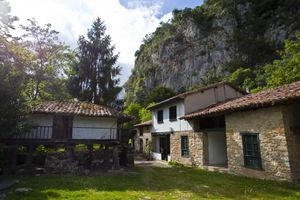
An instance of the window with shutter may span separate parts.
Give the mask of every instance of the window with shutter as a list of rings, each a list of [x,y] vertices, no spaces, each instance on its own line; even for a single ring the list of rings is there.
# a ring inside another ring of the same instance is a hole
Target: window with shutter
[[[260,147],[258,133],[251,133],[245,132],[247,133],[241,133],[242,135],[243,146],[244,158],[244,163],[245,167],[255,169],[262,169],[261,158]]]
[[[181,136],[181,153],[182,157],[189,157],[189,145],[188,136]]]

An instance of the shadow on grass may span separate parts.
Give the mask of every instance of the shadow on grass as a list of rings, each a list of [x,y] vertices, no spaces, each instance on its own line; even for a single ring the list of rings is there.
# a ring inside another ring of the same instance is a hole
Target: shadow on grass
[[[17,194],[13,193],[9,195],[9,199],[38,199],[58,199],[65,195],[69,195],[75,192],[79,195],[87,195],[92,192],[110,193],[112,194],[121,192],[128,193],[132,192],[139,193],[160,193],[162,194],[176,192],[189,193],[194,198],[215,198],[250,199],[254,198],[273,199],[278,199],[287,198],[296,199],[300,198],[300,186],[285,182],[266,181],[255,179],[211,172],[204,171],[199,169],[180,167],[166,168],[153,167],[149,168],[135,168],[137,173],[131,174],[112,174],[93,176],[54,176],[28,177],[22,177],[20,182],[17,187],[29,187],[34,190],[27,194]]]

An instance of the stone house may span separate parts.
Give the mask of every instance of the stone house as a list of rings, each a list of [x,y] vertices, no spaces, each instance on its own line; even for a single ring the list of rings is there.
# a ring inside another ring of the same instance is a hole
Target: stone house
[[[194,112],[187,114],[181,118],[193,124],[194,129],[193,134],[198,136],[189,141],[189,145],[191,153],[189,157],[197,160],[196,165],[201,167],[210,166],[215,166],[216,169],[224,169],[231,173],[259,178],[281,180],[296,181],[300,181],[300,81],[273,89],[251,94],[231,100],[220,102]],[[193,153],[197,150],[197,154]]]
[[[152,121],[150,120],[139,124],[134,125],[135,129],[136,129],[136,133],[134,137],[134,148],[136,152],[142,153],[146,153],[148,147],[151,151],[152,144],[151,129]]]
[[[245,92],[229,83],[222,82],[220,83],[214,84],[194,90],[193,91],[180,94],[165,100],[154,105],[148,108],[152,111],[152,124],[151,128],[152,140],[152,156],[154,159],[178,162],[185,164],[196,165],[203,165],[201,153],[202,151],[202,135],[194,131],[194,124],[191,122],[180,118],[187,114],[219,102],[243,96]],[[219,135],[213,135],[219,140]],[[225,138],[225,133],[220,137]]]

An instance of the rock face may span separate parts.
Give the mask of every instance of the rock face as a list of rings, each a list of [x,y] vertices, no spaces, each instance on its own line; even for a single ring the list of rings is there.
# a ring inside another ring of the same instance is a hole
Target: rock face
[[[144,43],[136,53],[136,59],[134,68],[131,76],[125,85],[127,102],[135,101],[140,97],[146,95],[149,91],[158,86],[164,86],[169,87],[175,90],[187,89],[196,84],[205,84],[218,81],[222,79],[229,73],[238,68],[247,66],[251,67],[255,66],[259,66],[274,60],[278,56],[276,51],[282,49],[284,40],[288,38],[293,38],[297,30],[300,30],[300,24],[297,19],[300,15],[300,3],[296,1],[271,1],[264,3],[258,3],[262,1],[232,0],[226,1],[222,0],[208,0],[202,6],[192,10],[186,10],[174,12],[173,22],[166,24],[162,24],[150,37],[146,38]],[[289,14],[293,11],[293,15]]]

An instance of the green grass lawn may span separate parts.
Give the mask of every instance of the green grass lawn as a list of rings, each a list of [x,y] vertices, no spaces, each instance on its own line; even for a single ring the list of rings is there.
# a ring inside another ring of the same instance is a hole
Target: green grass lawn
[[[215,199],[300,199],[300,187],[289,183],[284,182],[264,181],[260,180],[204,171],[199,169],[180,167],[175,167],[171,168],[136,168],[133,173],[113,174],[109,174],[93,176],[55,176],[43,175],[39,177],[21,177],[19,183],[9,191],[6,191],[7,199],[35,199],[52,199],[68,199],[72,200],[81,199],[167,199],[207,199],[205,198]],[[24,194],[16,194],[14,191],[16,187],[28,187],[34,190]]]

